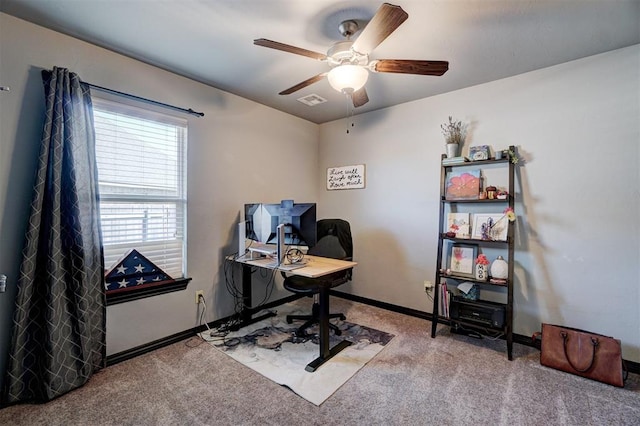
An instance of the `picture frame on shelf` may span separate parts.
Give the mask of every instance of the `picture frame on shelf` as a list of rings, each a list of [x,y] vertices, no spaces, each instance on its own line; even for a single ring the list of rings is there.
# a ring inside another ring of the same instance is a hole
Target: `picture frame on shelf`
[[[473,224],[472,228],[471,239],[501,241],[507,241],[508,227],[509,221],[504,213],[479,213],[477,214],[473,214]]]
[[[488,160],[490,157],[490,149],[488,145],[481,145],[477,146],[473,146],[469,148],[469,157],[471,161],[475,161]]]
[[[475,276],[474,271],[474,263],[478,253],[478,246],[471,244],[461,244],[455,243],[450,245],[449,249],[448,264],[447,262],[448,270],[452,275],[474,279]]]
[[[460,171],[458,170],[448,172],[445,181],[445,199],[453,201],[458,200],[477,200],[479,197],[481,181],[480,174],[480,169],[473,169],[471,170]]]
[[[454,232],[456,238],[471,238],[470,229],[470,217],[469,213],[454,213],[450,212],[447,216],[447,225],[446,232]]]
[[[507,241],[508,237],[508,233],[509,221],[505,213],[500,218],[497,222],[495,222],[490,234],[492,240],[497,241]]]

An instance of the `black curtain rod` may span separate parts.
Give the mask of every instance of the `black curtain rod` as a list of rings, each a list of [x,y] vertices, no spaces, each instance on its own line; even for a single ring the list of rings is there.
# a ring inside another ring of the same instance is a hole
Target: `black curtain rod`
[[[145,98],[111,89],[85,82],[89,87],[106,92],[126,97],[132,99],[156,105],[175,110],[200,117],[204,117],[204,113],[195,111],[191,108],[187,109],[171,105],[157,101]],[[42,72],[43,76],[47,78],[50,76],[51,72],[50,70],[43,70]]]
[[[148,103],[157,105],[175,110],[200,117],[204,117],[204,113],[195,111],[191,108],[187,109],[171,105],[157,101],[118,91],[89,83],[85,83],[90,87],[99,90],[118,95],[126,97],[132,99]]]

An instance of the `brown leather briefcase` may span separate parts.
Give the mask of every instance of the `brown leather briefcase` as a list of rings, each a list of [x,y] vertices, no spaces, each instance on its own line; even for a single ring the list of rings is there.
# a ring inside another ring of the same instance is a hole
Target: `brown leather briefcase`
[[[624,368],[621,353],[621,345],[620,340],[582,330],[543,323],[542,328],[541,355],[540,361],[542,365],[619,387],[624,387]]]

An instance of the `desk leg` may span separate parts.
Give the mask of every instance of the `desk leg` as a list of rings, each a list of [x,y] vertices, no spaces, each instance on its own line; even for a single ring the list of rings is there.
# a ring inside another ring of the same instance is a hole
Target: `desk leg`
[[[240,313],[240,323],[231,327],[231,330],[236,331],[241,328],[257,322],[269,317],[275,316],[276,312],[268,312],[258,317],[253,318],[254,311],[251,307],[252,301],[252,270],[251,266],[242,263],[242,293],[243,305],[242,310]]]
[[[337,344],[332,348],[329,347],[330,343],[329,332],[330,332],[329,323],[329,288],[321,287],[319,293],[319,317],[320,321],[319,328],[319,357],[314,360],[306,366],[305,370],[309,372],[313,372],[323,364],[345,348],[351,345],[351,341],[343,340]]]

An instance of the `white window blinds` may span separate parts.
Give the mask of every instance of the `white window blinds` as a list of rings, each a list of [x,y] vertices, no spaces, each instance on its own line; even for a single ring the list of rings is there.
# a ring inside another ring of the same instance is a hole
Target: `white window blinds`
[[[173,278],[185,277],[186,253],[186,155],[187,121],[169,115],[93,97],[95,132],[100,195],[101,221],[104,248],[105,266],[108,270],[131,249],[135,249]]]

